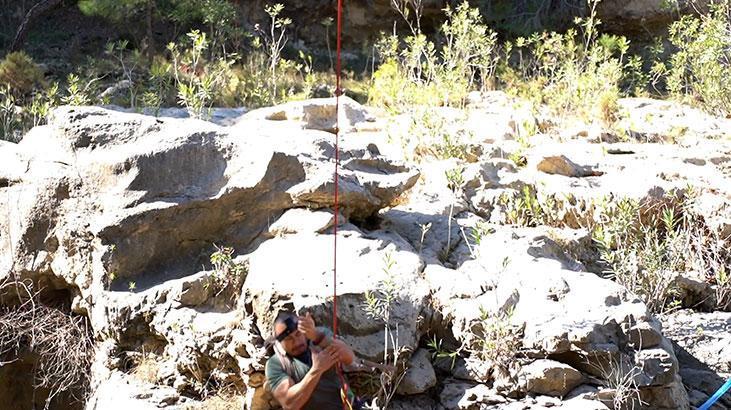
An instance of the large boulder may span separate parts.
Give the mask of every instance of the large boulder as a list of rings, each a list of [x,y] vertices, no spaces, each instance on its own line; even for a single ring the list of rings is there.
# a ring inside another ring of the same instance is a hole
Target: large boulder
[[[3,144],[0,165],[0,202],[9,215],[0,222],[0,280],[11,278],[33,281],[46,293],[59,288],[74,312],[89,316],[96,340],[112,343],[111,354],[94,364],[97,369],[125,370],[133,355],[149,351],[161,357],[157,380],[178,394],[189,394],[201,388],[201,377],[225,384],[244,382],[253,393],[248,401],[266,402],[261,381],[264,360],[261,334],[267,332],[271,317],[257,291],[278,289],[277,297],[309,302],[298,307],[321,308],[317,321],[323,324],[330,289],[320,286],[329,277],[334,203],[334,135],[321,131],[298,128],[283,136],[278,128],[261,123],[224,127],[194,119],[160,118],[93,107],[61,107],[53,112],[48,125],[34,128],[20,144]],[[421,335],[418,320],[427,290],[417,284],[422,262],[397,235],[384,232],[367,235],[346,221],[367,221],[411,187],[418,177],[418,172],[381,155],[374,143],[350,139],[340,144],[339,221],[346,232],[340,242],[344,252],[340,275],[344,322],[342,331],[365,356],[376,358],[384,327],[366,318],[361,306],[365,292],[375,288],[384,277],[383,262],[388,254],[398,258],[393,272],[406,280],[391,326],[399,326],[401,345],[414,349]],[[127,377],[95,370],[92,381],[96,407],[108,402],[109,387]],[[158,394],[130,396],[131,402],[143,401],[152,406],[174,406],[167,394],[158,401]],[[212,265],[209,258],[218,245],[232,247],[231,261]],[[296,270],[267,266],[295,249],[304,260],[290,259]],[[281,278],[277,282],[264,289],[264,279]],[[314,283],[308,274],[326,274]],[[328,113],[315,110],[313,114],[325,118]],[[239,298],[243,281],[247,291]],[[300,273],[299,282],[289,275]],[[12,292],[0,296],[12,298]]]
[[[687,396],[678,397],[678,365],[676,356],[668,340],[662,337],[660,324],[637,297],[615,283],[582,270],[584,266],[561,252],[560,247],[539,230],[496,227],[494,233],[488,234],[469,252],[462,252],[468,256],[457,270],[426,268],[425,275],[433,290],[443,315],[452,319],[451,331],[458,340],[472,341],[483,332],[485,313],[491,314],[492,321],[505,320],[504,326],[513,326],[523,332],[512,333],[524,355],[535,360],[547,358],[565,364],[567,369],[563,373],[572,375],[566,385],[571,388],[580,382],[576,370],[593,377],[606,378],[610,364],[630,359],[636,372],[635,383],[644,398],[649,398],[648,408],[687,408]],[[534,387],[543,385],[533,380],[534,391],[545,394],[559,394],[567,392]],[[668,398],[657,392],[661,389],[673,392],[674,407],[667,407]],[[478,377],[495,378],[490,373],[477,371]],[[495,340],[501,346],[507,346],[508,340]],[[460,281],[469,281],[470,286],[459,286]],[[639,341],[639,332],[646,336]],[[525,376],[538,372],[523,372]]]

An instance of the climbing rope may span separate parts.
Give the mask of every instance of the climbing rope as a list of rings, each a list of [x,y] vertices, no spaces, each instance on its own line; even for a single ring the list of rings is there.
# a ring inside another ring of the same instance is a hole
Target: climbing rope
[[[706,410],[710,409],[713,404],[722,396],[731,389],[731,378],[727,382],[719,388],[702,406],[697,409],[700,410]]]
[[[335,97],[336,101],[335,110],[335,145],[334,198],[334,217],[333,240],[333,339],[337,338],[337,236],[339,205],[339,138],[340,134],[339,119],[339,111],[341,91],[341,44],[342,22],[342,0],[337,0],[337,30],[336,53],[336,65],[335,70],[336,80]],[[351,398],[349,396],[349,387],[343,374],[342,366],[338,363],[336,369],[340,382],[341,387],[340,394],[344,410],[352,410]]]

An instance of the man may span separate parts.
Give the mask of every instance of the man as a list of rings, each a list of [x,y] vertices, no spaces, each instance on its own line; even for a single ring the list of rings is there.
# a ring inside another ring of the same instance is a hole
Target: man
[[[336,371],[336,364],[349,365],[354,361],[354,354],[351,348],[341,340],[332,338],[332,333],[327,329],[315,326],[314,320],[309,313],[299,317],[290,313],[280,313],[274,322],[273,345],[275,354],[266,362],[266,379],[274,397],[285,410],[343,410],[343,403],[341,396],[341,380]],[[352,403],[354,395],[346,389],[347,400]]]

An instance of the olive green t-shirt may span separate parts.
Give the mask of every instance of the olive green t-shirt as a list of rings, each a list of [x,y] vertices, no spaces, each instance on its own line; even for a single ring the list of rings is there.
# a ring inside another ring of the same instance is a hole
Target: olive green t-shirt
[[[340,383],[335,369],[332,368],[322,375],[316,388],[313,392],[309,400],[302,408],[304,410],[342,410],[343,407],[340,396]],[[289,377],[276,354],[267,360],[265,372],[268,383],[273,392],[279,384]],[[305,376],[310,369],[312,365],[311,351],[309,346],[307,352],[298,358],[294,357],[289,357],[292,363],[294,373],[292,378],[295,383],[299,383]],[[324,333],[331,338],[332,334],[327,328],[317,328]]]

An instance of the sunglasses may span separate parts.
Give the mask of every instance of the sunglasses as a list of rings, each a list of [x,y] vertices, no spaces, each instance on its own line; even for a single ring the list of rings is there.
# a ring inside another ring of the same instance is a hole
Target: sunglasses
[[[286,329],[282,331],[279,335],[275,336],[277,341],[281,342],[291,334],[296,331],[297,331],[298,327],[298,322],[296,318],[289,317],[284,320],[284,324],[286,325]]]

